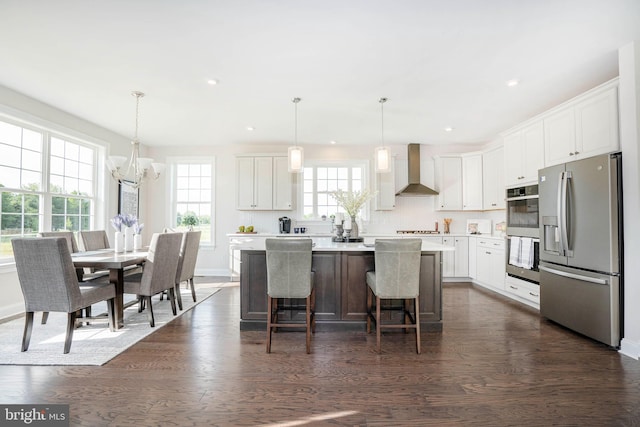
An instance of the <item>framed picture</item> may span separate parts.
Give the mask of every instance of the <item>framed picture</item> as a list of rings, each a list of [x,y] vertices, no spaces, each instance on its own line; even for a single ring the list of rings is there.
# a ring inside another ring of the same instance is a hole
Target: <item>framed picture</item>
[[[139,189],[133,187],[124,183],[120,183],[119,187],[118,210],[119,214],[128,214],[138,216],[139,212]]]

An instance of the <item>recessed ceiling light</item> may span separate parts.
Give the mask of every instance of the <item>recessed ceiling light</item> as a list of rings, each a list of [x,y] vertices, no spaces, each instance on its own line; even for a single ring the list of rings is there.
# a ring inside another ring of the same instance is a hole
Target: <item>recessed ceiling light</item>
[[[519,84],[519,80],[517,79],[511,79],[506,82],[506,85],[509,87],[513,87],[518,85]]]
[[[330,144],[335,145],[337,142],[335,140],[331,140],[330,143]]]
[[[248,126],[246,129],[248,130],[246,131],[253,131],[256,129],[252,126]]]
[[[450,132],[454,130],[454,128],[452,127],[446,127],[443,129],[447,132]]]
[[[209,79],[208,81],[207,79],[207,83],[210,85],[216,85],[218,84],[218,80],[213,79]]]

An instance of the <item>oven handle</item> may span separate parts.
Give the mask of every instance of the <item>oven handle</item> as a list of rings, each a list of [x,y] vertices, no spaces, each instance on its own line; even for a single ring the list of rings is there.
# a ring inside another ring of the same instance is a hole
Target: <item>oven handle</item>
[[[539,197],[539,195],[529,195],[527,196],[522,196],[506,198],[507,203],[508,202],[511,201],[515,201],[533,199],[538,199]]]

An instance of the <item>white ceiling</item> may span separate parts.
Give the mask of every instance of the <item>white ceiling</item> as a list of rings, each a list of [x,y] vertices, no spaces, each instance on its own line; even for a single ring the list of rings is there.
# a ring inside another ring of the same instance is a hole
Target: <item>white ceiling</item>
[[[140,141],[147,145],[273,144],[294,142],[294,96],[303,98],[298,107],[298,140],[305,144],[368,144],[381,142],[380,96],[390,99],[384,106],[385,140],[386,144],[437,144],[486,142],[510,127],[617,75],[617,48],[640,38],[640,0],[199,0],[120,0],[101,1],[0,0],[0,84],[129,137],[134,136],[135,100],[129,93],[135,89],[147,93],[140,106]],[[522,83],[513,89],[506,86],[505,81],[516,78]],[[206,83],[212,78],[220,81],[215,87]],[[455,127],[453,132],[444,132],[446,126]]]

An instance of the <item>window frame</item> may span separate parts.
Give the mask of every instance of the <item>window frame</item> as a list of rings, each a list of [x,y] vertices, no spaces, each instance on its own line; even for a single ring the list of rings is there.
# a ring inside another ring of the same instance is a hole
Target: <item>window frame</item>
[[[304,167],[307,168],[312,167],[314,170],[314,181],[313,185],[314,203],[314,215],[317,215],[318,210],[317,201],[317,167],[346,167],[350,168],[357,167],[362,167],[362,174],[361,179],[362,189],[369,188],[370,184],[370,164],[369,160],[362,159],[340,160],[310,160],[306,159]],[[323,223],[322,217],[315,216],[312,218],[304,218],[304,173],[299,174],[298,183],[297,200],[298,200],[296,213],[298,218],[302,218],[297,223]],[[359,218],[366,221],[370,218],[370,203],[366,202],[360,211]],[[348,183],[351,187],[351,182]]]
[[[167,209],[166,223],[172,228],[177,214],[177,169],[178,165],[191,164],[207,164],[211,166],[211,211],[210,234],[210,242],[201,242],[199,247],[208,247],[215,248],[216,229],[215,224],[216,224],[215,217],[216,212],[215,205],[216,163],[216,156],[211,156],[195,157],[190,156],[186,157],[167,157],[167,168],[169,172],[169,184],[167,188],[170,209]]]
[[[39,226],[39,232],[51,230],[53,221],[52,204],[53,197],[87,199],[91,199],[90,228],[94,228],[98,224],[103,222],[106,215],[105,188],[106,184],[104,175],[99,172],[104,169],[104,159],[107,151],[108,143],[36,117],[30,116],[22,112],[13,110],[8,107],[0,105],[0,121],[42,134],[41,169],[40,191],[32,191],[21,188],[3,187],[3,191],[8,191],[16,193],[37,195],[40,199]],[[50,191],[50,182],[51,144],[52,138],[56,138],[91,149],[93,153],[92,195],[88,196],[63,193],[55,193]],[[15,262],[13,255],[9,256],[0,256],[0,272],[14,268]]]

